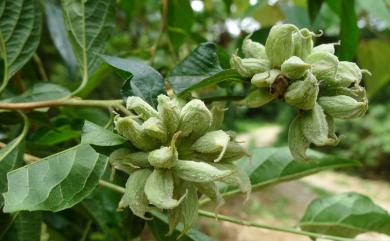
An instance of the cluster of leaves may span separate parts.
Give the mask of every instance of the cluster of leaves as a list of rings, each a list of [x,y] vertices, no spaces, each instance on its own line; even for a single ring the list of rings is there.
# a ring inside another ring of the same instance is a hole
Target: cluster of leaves
[[[100,99],[106,95],[114,99],[120,82],[111,73],[112,69],[125,81],[121,93],[124,99],[131,95],[140,97],[152,105],[156,105],[156,96],[166,92],[164,78],[175,95],[187,98],[195,94],[209,102],[240,98],[237,94],[245,95],[246,87],[235,93],[236,86],[246,86],[237,72],[228,68],[226,51],[209,42],[202,43],[192,51],[194,45],[205,41],[204,36],[197,34],[195,28],[208,30],[214,27],[205,16],[213,11],[225,13],[219,16],[228,16],[232,1],[225,1],[227,9],[206,9],[203,15],[195,16],[188,1],[163,1],[161,22],[156,20],[151,13],[161,6],[155,2],[143,5],[141,1],[119,1],[122,9],[114,12],[114,1],[101,0],[89,1],[63,0],[58,4],[53,1],[45,1],[44,6],[34,0],[3,0],[0,6],[0,49],[3,81],[0,89],[3,98],[0,103],[1,137],[6,143],[0,150],[0,220],[0,240],[78,240],[127,240],[137,237],[146,225],[157,240],[174,240],[184,228],[180,224],[172,236],[167,237],[168,222],[165,214],[152,211],[153,220],[147,221],[141,220],[128,210],[120,213],[116,212],[126,178],[119,173],[109,184],[108,154],[114,149],[126,145],[126,140],[111,131],[112,118],[109,113],[114,109],[118,112],[124,111],[121,100],[83,100],[75,97],[91,96]],[[324,234],[351,237],[366,231],[375,231],[390,234],[390,215],[366,197],[354,192],[320,199],[311,204],[299,224],[301,230],[311,231],[311,238]],[[294,161],[286,147],[280,148],[256,148],[252,150],[252,166],[245,158],[235,163],[244,168],[250,179],[253,190],[284,181],[298,178],[332,168],[358,166],[358,162],[316,153],[309,153],[310,160],[306,162]],[[342,1],[341,6],[332,1],[325,2],[342,17],[342,40],[348,38],[356,39],[356,32],[348,33],[351,21],[356,25],[353,1]],[[128,21],[114,22],[114,17],[123,18],[124,14],[132,27],[151,24],[158,34],[151,39],[140,27],[131,32],[131,51],[122,50],[127,41],[120,40],[125,35],[109,36]],[[213,239],[195,229],[190,229],[182,240],[204,241]],[[356,45],[341,44],[340,56],[346,59],[353,57]],[[103,54],[105,48],[117,55],[143,57],[151,61],[158,71],[140,59],[115,57]],[[221,186],[220,192],[227,197],[240,191],[231,186]],[[256,10],[267,11],[274,6],[261,7],[260,1],[256,6],[248,7],[248,12]],[[222,32],[218,43],[229,51]],[[313,17],[319,8],[309,1]],[[147,11],[144,23],[134,16],[141,16],[143,11]],[[50,33],[52,40],[45,38],[46,30]],[[151,46],[155,39],[157,43],[149,50],[144,46]],[[177,58],[182,59],[178,65],[173,64]],[[96,188],[100,184],[111,189]],[[288,4],[281,4],[281,9],[288,8]],[[49,78],[50,82],[37,81]],[[65,79],[82,81],[66,82]],[[275,22],[269,22],[265,29]],[[192,44],[185,43],[192,39]]]

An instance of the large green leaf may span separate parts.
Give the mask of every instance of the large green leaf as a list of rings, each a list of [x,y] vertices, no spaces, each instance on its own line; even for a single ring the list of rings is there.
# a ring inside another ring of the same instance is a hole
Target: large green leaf
[[[138,96],[142,98],[150,104],[156,107],[157,103],[157,96],[165,92],[163,78],[159,72],[154,69],[150,66],[137,59],[125,59],[112,56],[104,55],[100,55],[103,60],[108,64],[115,68],[116,72],[125,80],[125,82],[121,90],[122,95],[125,99],[129,96],[133,95]]]
[[[319,198],[311,202],[299,224],[300,228],[307,231],[351,238],[361,233],[370,232],[375,232],[384,233],[390,235],[390,215],[386,210],[376,205],[369,197],[354,192],[350,192],[327,197]]]
[[[91,122],[86,120],[83,129],[82,139],[81,142],[86,144],[90,144],[100,146],[113,146],[122,144],[126,142],[127,140],[121,136],[112,132],[111,130],[108,130],[102,127]]]
[[[21,166],[23,164],[24,144],[24,139],[27,132],[29,128],[29,124],[28,120],[26,116],[20,113],[24,121],[23,125],[24,123],[23,129],[20,135],[12,141],[5,146],[4,148],[0,149],[0,194],[4,192],[6,188],[6,174],[10,171]],[[2,207],[4,203],[4,200],[2,196],[0,196],[0,207]]]
[[[152,215],[154,216],[153,220],[149,221],[148,224],[149,229],[151,230],[154,236],[157,241],[177,241],[175,240],[184,241],[214,241],[216,240],[199,231],[193,228],[189,229],[188,232],[179,239],[178,238],[184,227],[181,223],[176,227],[176,231],[170,236],[166,235],[169,229],[168,226],[168,219],[165,215],[161,213],[156,211],[151,211]]]
[[[7,144],[4,148],[0,149],[0,193],[3,193],[6,189],[6,174],[10,171],[21,166],[23,163],[24,143],[22,143],[23,141],[18,138]],[[3,198],[4,197],[0,196],[0,207],[2,207],[4,202]]]
[[[48,0],[45,3],[45,11],[47,19],[47,23],[49,32],[54,44],[67,66],[71,80],[74,80],[76,76],[75,75],[77,67],[77,61],[72,49],[71,45],[67,37],[65,26],[63,13],[60,7],[56,3],[56,1]]]
[[[4,64],[4,71],[3,81],[0,88],[0,92],[5,88],[9,80],[33,55],[39,43],[41,32],[41,26],[42,18],[40,8],[37,0],[4,0],[0,2],[0,54]]]
[[[368,95],[371,97],[375,95],[384,85],[390,81],[390,74],[389,70],[390,66],[389,60],[390,52],[390,42],[385,40],[375,39],[371,40],[360,41],[357,57],[360,66],[365,69],[369,70],[373,76],[365,75],[365,83],[367,90]]]
[[[295,161],[291,155],[288,147],[283,147],[279,148],[254,148],[250,151],[252,155],[251,162],[248,158],[244,158],[236,162],[235,164],[244,170],[249,175],[253,189],[257,189],[284,181],[300,178],[323,170],[346,167],[357,166],[361,163],[356,161],[341,159],[337,157],[321,154],[314,152],[309,152],[310,159],[307,161]],[[233,190],[234,193],[237,190]]]
[[[169,73],[168,81],[171,86],[176,94],[180,94],[192,86],[197,84],[201,81],[214,75],[222,71],[222,69],[219,63],[216,46],[214,43],[203,43],[199,46],[193,51],[180,63]]]
[[[26,210],[30,211],[39,210],[59,211],[73,206],[85,198],[93,191],[104,171],[107,163],[107,157],[96,153],[93,148],[88,145],[79,145],[71,148],[15,170],[8,173],[7,177],[8,183],[8,191],[3,194],[5,202],[4,208],[4,212],[12,212]]]
[[[26,90],[23,94],[6,99],[1,102],[33,102],[50,100],[55,99],[59,99],[68,96],[70,92],[65,88],[61,86],[55,84],[49,83],[38,83],[33,85],[30,89]]]
[[[357,17],[355,9],[355,0],[344,0],[340,1],[341,7],[340,20],[341,18],[340,29],[340,38],[341,44],[338,50],[338,55],[341,60],[348,60],[350,61],[354,59],[356,53],[359,37],[359,30],[357,24]]]
[[[97,54],[103,52],[107,41],[114,27],[114,18],[112,2],[111,0],[97,0],[91,1],[69,0],[62,0],[62,5],[64,12],[65,24],[68,32],[68,36],[72,46],[73,50],[82,72],[83,76],[83,80],[82,84],[77,91],[81,91],[87,83],[88,77],[95,70],[99,63],[99,58]]]

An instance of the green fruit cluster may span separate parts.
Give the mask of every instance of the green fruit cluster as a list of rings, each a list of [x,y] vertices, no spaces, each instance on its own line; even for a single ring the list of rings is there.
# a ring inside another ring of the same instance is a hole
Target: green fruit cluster
[[[210,111],[201,100],[195,99],[183,104],[178,100],[161,94],[158,98],[157,110],[151,106],[139,97],[132,96],[127,99],[127,108],[131,114],[125,117],[115,116],[115,129],[119,134],[128,139],[132,147],[117,149],[111,154],[109,160],[113,167],[129,174],[124,195],[120,203],[120,209],[128,206],[135,215],[146,219],[145,213],[154,208],[168,210],[170,234],[180,221],[184,224],[184,233],[196,221],[198,210],[198,191],[216,202],[217,207],[224,203],[215,181],[238,186],[242,192],[249,194],[251,190],[249,177],[235,166],[232,162],[248,154],[240,144],[236,143],[231,135],[219,129],[223,120],[224,110],[223,106],[215,105]]]
[[[290,125],[288,139],[290,150],[296,160],[307,160],[306,151],[312,142],[316,146],[335,145],[339,142],[335,133],[334,118],[349,119],[362,117],[368,109],[368,102],[365,89],[360,84],[362,77],[362,73],[370,73],[365,70],[361,70],[355,63],[346,61],[339,61],[335,53],[334,44],[322,44],[314,47],[313,38],[318,36],[306,28],[300,29],[291,24],[283,24],[272,27],[264,46],[247,38],[243,42],[242,48],[245,58],[241,58],[234,53],[231,58],[231,65],[242,77],[251,78],[252,88],[246,98],[240,103],[252,108],[260,107],[275,99],[280,99],[299,110],[297,115]]]

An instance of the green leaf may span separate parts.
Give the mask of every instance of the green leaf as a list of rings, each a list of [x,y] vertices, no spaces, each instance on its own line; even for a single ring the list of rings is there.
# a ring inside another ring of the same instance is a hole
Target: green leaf
[[[114,12],[111,0],[98,0],[90,1],[68,0],[62,0],[62,7],[64,11],[65,24],[68,32],[68,37],[71,43],[75,55],[80,67],[83,77],[83,81],[80,87],[75,92],[81,91],[87,83],[89,75],[92,74],[99,64],[98,54],[103,52],[107,41],[114,27]]]
[[[41,235],[41,231],[42,217],[41,212],[30,212],[22,211],[24,212],[19,212],[15,221],[14,224],[16,231],[16,237],[15,241],[40,241]]]
[[[0,193],[3,193],[6,189],[6,178],[7,172],[19,167],[23,164],[24,143],[23,142],[20,138],[16,138],[11,142],[7,144],[4,148],[0,149]],[[0,197],[0,207],[2,207],[4,203],[3,197],[1,195]]]
[[[170,72],[168,79],[169,83],[177,95],[182,94],[186,90],[192,86],[197,84],[203,80],[212,76],[222,71],[219,62],[216,45],[214,43],[206,42],[208,43],[203,43],[194,50],[180,63]]]
[[[194,22],[194,16],[193,11],[190,4],[190,1],[172,0],[168,2],[168,14],[167,18],[168,26],[168,30],[169,37],[175,47],[178,49],[181,45],[187,36],[187,30],[189,33]]]
[[[325,0],[308,0],[308,8],[310,20],[313,23],[315,20],[319,12],[324,1]]]
[[[48,29],[52,40],[59,53],[65,62],[68,68],[69,73],[71,80],[74,80],[76,76],[75,75],[78,64],[70,43],[67,37],[65,26],[63,13],[61,9],[55,2],[56,1],[45,1],[45,10],[47,21]]]
[[[59,144],[70,140],[74,140],[78,141],[79,137],[80,137],[80,133],[78,130],[74,130],[71,125],[67,124],[64,125],[60,126],[53,129],[49,130],[42,134],[36,135],[35,134],[36,138],[33,139],[34,143],[45,145],[49,145],[50,146]]]
[[[148,226],[157,241],[173,241],[177,240],[182,241],[216,241],[212,238],[197,230],[193,228],[189,229],[186,234],[179,239],[177,238],[183,230],[183,226],[184,225],[180,224],[176,227],[176,231],[170,236],[165,236],[168,232],[168,218],[163,214],[159,212],[155,211],[151,211],[151,213],[154,217],[154,219],[148,222]]]
[[[83,207],[91,218],[96,221],[97,224],[105,234],[105,240],[109,240],[122,241],[126,240],[124,236],[128,229],[132,229],[132,227],[130,226],[123,230],[123,222],[122,213],[117,211],[117,207],[122,195],[109,189],[103,188],[97,188],[91,196],[85,199],[82,203]]]
[[[98,184],[98,182],[104,171],[107,163],[107,157],[96,153],[92,147],[82,144],[45,158],[33,163],[12,171],[7,174],[8,186],[8,191],[3,194],[5,202],[3,212],[12,212],[26,210],[30,211],[39,210],[59,211],[71,207],[79,202],[89,195],[95,188]]]
[[[229,69],[225,70],[222,70],[222,71],[200,81],[184,90],[179,94],[182,95],[198,89],[204,88],[208,86],[215,85],[222,82],[228,82],[229,84],[241,82],[244,80],[238,73],[235,69]]]
[[[355,9],[355,0],[344,0],[340,1],[341,7],[341,12],[340,17],[341,21],[340,25],[340,38],[341,44],[338,50],[338,55],[341,60],[346,60],[351,61],[355,56],[357,48],[359,37],[359,30],[357,24],[357,17]]]
[[[364,82],[366,86],[368,95],[371,97],[378,93],[384,85],[390,81],[390,75],[389,68],[390,68],[388,55],[390,57],[390,44],[387,40],[374,39],[370,40],[361,41],[359,45],[359,50],[357,56],[358,61],[360,66],[365,69],[369,70],[372,74],[372,76],[366,75],[364,77]]]
[[[126,142],[127,140],[121,136],[112,132],[112,131],[104,128],[91,122],[86,120],[83,127],[83,132],[82,136],[81,143],[88,144],[90,144],[100,146],[113,146],[122,144]]]
[[[300,221],[299,225],[302,230],[331,235],[352,238],[359,234],[367,232],[378,232],[390,235],[390,216],[388,212],[374,203],[369,197],[353,192],[349,192],[332,196],[324,197],[316,199],[310,203],[306,210],[305,214]]]
[[[55,84],[49,83],[38,83],[33,85],[30,89],[26,90],[23,94],[6,99],[1,102],[33,102],[50,100],[59,99],[68,96],[70,92],[65,88],[61,86]]]
[[[159,72],[154,69],[150,66],[137,59],[125,59],[112,56],[104,55],[99,55],[106,63],[115,68],[120,77],[124,79],[125,82],[121,90],[122,95],[126,100],[128,96],[138,96],[142,98],[150,104],[156,107],[157,103],[157,96],[161,94],[165,93],[163,78]]]
[[[37,1],[33,0],[3,0],[0,5],[0,56],[3,60],[4,64],[4,71],[3,81],[0,87],[0,93],[5,88],[9,80],[18,70],[22,68],[33,55],[38,46],[40,40],[42,20],[41,12]]]
[[[23,119],[23,129],[20,135],[0,150],[0,194],[4,192],[6,188],[6,176],[8,172],[23,165],[24,143],[24,139],[26,134],[29,128],[29,122],[26,116],[21,112],[19,112]],[[4,203],[3,196],[0,196],[0,207],[2,207]]]
[[[235,164],[245,171],[250,177],[252,186],[252,190],[260,189],[266,186],[289,180],[296,179],[325,170],[336,168],[358,166],[360,163],[356,161],[347,160],[314,152],[308,152],[309,160],[307,161],[294,161],[287,146],[279,148],[254,148],[249,152],[253,155],[250,162],[247,157],[240,160],[235,163]]]

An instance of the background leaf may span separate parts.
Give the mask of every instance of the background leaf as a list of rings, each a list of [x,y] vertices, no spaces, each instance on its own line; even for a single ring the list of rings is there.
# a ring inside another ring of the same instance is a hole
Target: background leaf
[[[357,57],[358,61],[362,68],[369,70],[372,74],[372,76],[364,75],[364,82],[366,86],[368,95],[371,97],[375,95],[378,91],[390,81],[390,74],[389,70],[390,68],[390,64],[388,56],[390,56],[390,42],[383,40],[376,39],[372,40],[362,41],[359,45],[359,49]]]
[[[295,161],[291,155],[288,147],[280,147],[278,148],[254,148],[249,151],[252,153],[252,159],[250,162],[247,157],[240,160],[235,163],[235,164],[245,171],[250,177],[252,188],[255,189],[260,188],[280,182],[299,178],[316,173],[323,170],[345,167],[358,166],[360,163],[356,161],[343,159],[314,152],[310,152],[308,153],[310,160],[304,162],[302,161]]]
[[[54,3],[56,1],[48,0],[45,3],[45,10],[47,21],[48,28],[49,32],[54,44],[67,66],[71,80],[74,80],[76,76],[77,61],[72,49],[71,45],[67,37],[65,26],[63,13],[60,7]]]
[[[40,160],[29,165],[27,165],[8,173],[7,177],[8,183],[8,191],[3,194],[5,202],[4,208],[4,212],[12,212],[24,210],[32,211],[37,210],[59,211],[73,206],[89,195],[93,191],[104,171],[107,163],[107,157],[96,153],[93,148],[88,145],[79,145]]]
[[[167,18],[168,26],[168,31],[169,37],[175,47],[178,49],[181,45],[187,36],[188,32],[190,32],[194,21],[194,14],[189,1],[174,0],[170,0],[168,3],[168,14]]]
[[[222,71],[222,69],[219,64],[218,56],[216,50],[216,44],[208,42],[207,43],[203,43],[194,50],[180,63],[169,73],[168,81],[175,93],[179,95],[180,94],[187,89],[192,86],[199,83],[200,81],[209,77]]]
[[[165,93],[163,78],[160,73],[148,65],[139,60],[135,59],[124,59],[112,56],[104,55],[100,55],[103,60],[108,64],[115,68],[117,72],[125,81],[125,82],[121,90],[122,96],[126,99],[131,95],[139,96],[149,103],[156,107],[157,101],[156,97],[161,94]]]
[[[3,0],[0,5],[0,54],[4,61],[4,77],[1,89],[5,86],[8,81],[33,55],[38,46],[41,34],[42,17],[40,9],[38,5],[38,1],[32,0]]]
[[[308,0],[308,9],[310,20],[313,23],[315,20],[319,12],[324,1],[325,0]]]
[[[357,49],[358,42],[359,38],[359,30],[357,24],[357,17],[355,9],[355,0],[344,0],[340,1],[341,7],[340,17],[341,21],[340,26],[340,38],[341,44],[338,50],[338,55],[341,60],[346,60],[350,61],[354,59]]]
[[[41,241],[41,231],[42,217],[41,212],[32,212],[22,211],[24,212],[19,212],[16,219],[14,223],[15,233],[16,238],[13,240],[18,241]]]
[[[64,11],[65,23],[68,32],[68,36],[72,46],[73,50],[84,77],[85,79],[85,74],[91,74],[96,68],[99,62],[99,60],[97,53],[101,53],[104,51],[105,45],[114,27],[113,18],[114,20],[112,1],[108,0],[81,1],[77,0],[62,0],[62,6]]]
[[[69,95],[69,90],[61,86],[55,84],[49,83],[37,83],[20,95],[5,99],[0,102],[33,102],[50,100],[63,98]]]
[[[126,142],[127,140],[121,136],[114,133],[110,130],[108,130],[104,128],[89,121],[85,121],[83,128],[83,132],[82,136],[81,143],[87,144],[91,144],[99,146],[113,146],[122,144]]]
[[[304,230],[320,233],[345,237],[354,237],[360,233],[371,232],[376,232],[390,234],[390,215],[386,210],[378,206],[369,198],[363,195],[356,193],[350,192],[327,197],[319,198],[310,203],[303,217],[300,221],[299,226]]]

